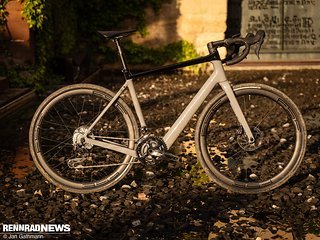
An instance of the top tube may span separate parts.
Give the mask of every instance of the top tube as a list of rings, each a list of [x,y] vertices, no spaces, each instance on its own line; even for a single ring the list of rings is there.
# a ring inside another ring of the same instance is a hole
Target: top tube
[[[212,61],[217,60],[221,60],[218,51],[215,51],[206,56],[200,57],[193,59],[177,63],[159,67],[148,70],[143,72],[133,73],[133,74],[129,72],[127,77],[130,79],[133,78],[145,76],[150,74],[161,73],[159,72],[174,70],[180,68],[198,64]]]

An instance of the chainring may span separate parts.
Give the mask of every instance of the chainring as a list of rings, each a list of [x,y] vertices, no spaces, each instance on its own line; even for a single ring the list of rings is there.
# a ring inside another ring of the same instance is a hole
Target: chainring
[[[157,160],[163,156],[167,150],[167,148],[165,142],[160,138],[155,136],[145,135],[139,139],[138,144],[136,149],[138,158],[144,163],[149,164],[155,164],[156,160]]]

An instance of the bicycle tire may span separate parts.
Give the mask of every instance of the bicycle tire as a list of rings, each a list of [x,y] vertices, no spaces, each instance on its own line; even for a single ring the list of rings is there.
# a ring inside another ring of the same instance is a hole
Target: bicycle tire
[[[29,146],[31,154],[36,166],[44,177],[55,185],[69,192],[82,193],[88,193],[102,191],[107,189],[113,186],[117,183],[127,174],[131,167],[135,157],[114,152],[97,146],[81,145],[81,131],[89,126],[107,104],[113,98],[114,94],[109,90],[100,86],[89,84],[74,84],[60,89],[48,96],[40,105],[35,113],[30,126],[29,135]],[[138,127],[134,116],[131,110],[123,100],[119,98],[103,116],[92,130],[90,134],[95,136],[95,138],[106,136],[116,142],[132,149],[135,149],[135,140],[138,136]],[[114,166],[97,168],[93,167],[85,168],[80,168],[84,166],[104,165],[102,164],[118,164]]]
[[[228,98],[224,92],[219,94],[209,102],[202,112],[197,123],[195,137],[197,155],[202,166],[209,177],[222,187],[234,192],[249,194],[254,194],[269,191],[285,183],[297,170],[303,158],[306,147],[306,127],[302,116],[299,110],[292,100],[280,91],[272,87],[261,84],[242,84],[233,87],[234,92],[249,125],[255,137],[255,143],[249,144],[245,134],[230,106]]]

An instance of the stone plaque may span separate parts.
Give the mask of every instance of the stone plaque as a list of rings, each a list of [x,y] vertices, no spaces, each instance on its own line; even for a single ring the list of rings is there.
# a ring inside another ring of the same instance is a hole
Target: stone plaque
[[[241,31],[243,35],[247,34],[249,32],[255,32],[260,29],[265,30],[266,34],[265,42],[263,46],[264,52],[280,52],[288,53],[307,52],[314,53],[320,51],[320,0],[243,0],[242,5],[242,18]]]

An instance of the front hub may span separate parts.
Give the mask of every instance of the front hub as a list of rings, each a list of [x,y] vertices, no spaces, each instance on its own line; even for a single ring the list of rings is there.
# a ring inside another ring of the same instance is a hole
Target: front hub
[[[251,130],[253,134],[255,140],[253,142],[249,142],[247,135],[243,131],[238,135],[237,140],[238,143],[241,148],[246,151],[254,151],[259,148],[262,144],[263,140],[263,134],[258,127],[250,127]]]

